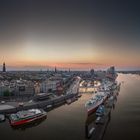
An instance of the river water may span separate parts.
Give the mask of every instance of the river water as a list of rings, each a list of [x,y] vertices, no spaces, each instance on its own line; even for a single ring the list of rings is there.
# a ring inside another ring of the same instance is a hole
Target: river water
[[[91,97],[91,94],[87,93],[89,94],[83,94],[83,96],[77,101],[69,105],[64,105],[53,110],[49,112],[48,113],[47,119],[37,123],[33,125],[30,125],[27,127],[15,129],[11,128],[7,119],[6,122],[0,123],[0,139],[4,139],[5,140],[9,139],[14,140],[25,140],[30,139],[37,140],[41,139],[52,140],[85,140],[85,125],[87,118],[86,111],[84,107],[85,102]],[[115,107],[111,114],[111,119],[108,125],[104,135],[103,140],[139,140],[140,138],[140,76],[128,74],[127,75],[123,74],[119,74],[118,79],[119,82],[122,82],[120,93],[119,93]]]
[[[117,101],[116,106],[114,111],[112,111],[111,118],[111,120],[107,128],[107,130],[104,137],[104,140],[140,140],[140,76],[136,75],[129,74],[125,75],[124,74],[120,74],[118,78],[118,81],[124,81],[124,82],[121,86],[120,94],[119,95]]]

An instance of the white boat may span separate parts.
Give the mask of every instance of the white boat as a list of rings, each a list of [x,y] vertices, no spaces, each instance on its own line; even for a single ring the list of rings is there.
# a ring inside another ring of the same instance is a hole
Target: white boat
[[[26,110],[20,111],[14,114],[11,114],[9,117],[11,126],[17,126],[22,125],[36,121],[43,118],[46,118],[47,114],[43,109],[28,109],[30,110]]]
[[[97,94],[88,101],[86,102],[85,106],[87,110],[87,114],[89,115],[95,112],[100,105],[104,103],[107,98],[107,94],[104,92],[98,92]]]

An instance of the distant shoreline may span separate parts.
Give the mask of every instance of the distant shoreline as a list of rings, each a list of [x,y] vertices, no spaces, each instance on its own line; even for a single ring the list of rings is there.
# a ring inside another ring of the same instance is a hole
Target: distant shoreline
[[[117,71],[117,73],[130,74],[136,74],[140,75],[140,71]]]

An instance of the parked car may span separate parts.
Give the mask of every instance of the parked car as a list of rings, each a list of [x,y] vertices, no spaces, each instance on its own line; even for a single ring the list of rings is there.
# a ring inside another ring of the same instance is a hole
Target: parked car
[[[5,104],[6,102],[5,101],[1,101],[1,104]]]

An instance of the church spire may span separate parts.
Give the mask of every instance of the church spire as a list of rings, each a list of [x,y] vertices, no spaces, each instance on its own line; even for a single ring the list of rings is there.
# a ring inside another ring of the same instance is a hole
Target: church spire
[[[55,74],[57,71],[57,69],[55,65]]]
[[[3,66],[3,72],[6,72],[6,66],[4,61]]]

